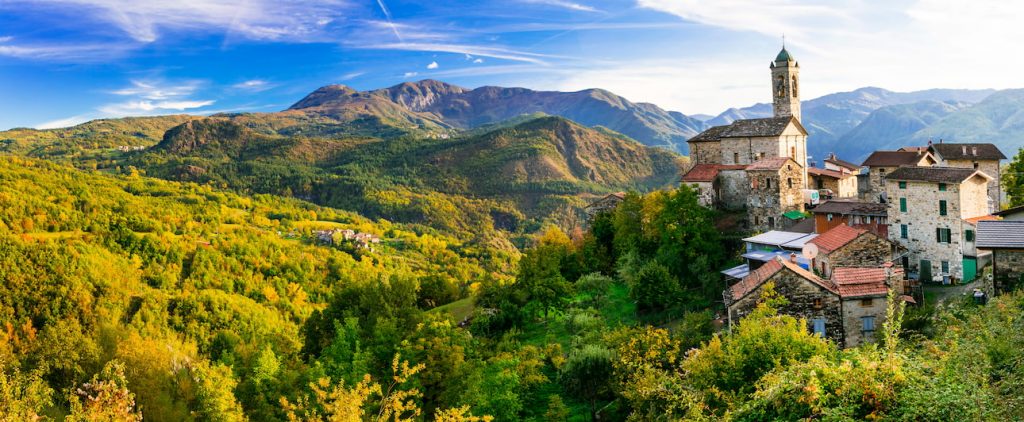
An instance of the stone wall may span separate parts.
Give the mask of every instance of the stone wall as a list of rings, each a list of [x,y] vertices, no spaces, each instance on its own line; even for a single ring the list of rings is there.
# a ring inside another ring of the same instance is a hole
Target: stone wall
[[[866,191],[864,199],[873,202],[882,202],[880,198],[884,195],[881,195],[886,192],[885,177],[898,167],[870,167],[868,175],[868,187]]]
[[[747,203],[747,199],[751,191],[751,185],[746,171],[742,170],[721,170],[716,180],[717,188],[718,206],[727,210],[737,210],[744,209]]]
[[[703,206],[710,208],[715,207],[717,200],[716,190],[713,182],[686,182],[696,191],[698,198],[698,203]]]
[[[969,179],[960,185],[960,211],[959,215],[964,219],[987,215],[991,212],[987,201],[988,195],[988,186],[981,177],[974,177]]]
[[[795,163],[788,163],[778,170],[748,170],[747,172],[751,187],[747,200],[748,221],[754,231],[783,230],[782,214],[793,210],[804,211],[802,187],[803,168]]]
[[[720,142],[693,142],[688,145],[690,149],[689,153],[691,161],[696,164],[721,164],[722,157],[721,146]]]
[[[842,309],[845,343],[845,347],[856,347],[863,343],[870,343],[881,339],[881,331],[887,315],[887,296],[873,296],[875,297],[848,299],[842,300]],[[874,331],[868,332],[863,331],[863,320],[864,316],[874,316]]]
[[[838,190],[834,189],[838,198],[850,198],[858,196],[858,181],[856,175],[850,175],[840,179],[838,183]]]
[[[963,239],[963,225],[960,204],[960,184],[949,183],[946,191],[938,191],[938,182],[917,182],[907,181],[905,189],[900,189],[897,181],[888,181],[887,192],[890,199],[888,206],[889,230],[889,237],[892,242],[902,245],[908,250],[909,272],[920,272],[921,259],[930,261],[933,277],[941,274],[941,261],[947,261],[950,275],[955,279],[962,279]],[[950,243],[938,243],[937,228],[950,229]],[[947,200],[947,216],[939,216],[939,200]],[[907,198],[907,212],[900,212],[900,197]],[[901,227],[905,223],[908,227],[908,239],[901,239]]]
[[[891,261],[893,257],[892,243],[869,232],[862,234],[852,241],[837,250],[826,253],[822,252],[813,262],[814,268],[820,272],[825,278],[830,278],[832,270],[838,267],[880,267],[883,263]]]
[[[826,335],[842,346],[844,338],[844,332],[840,300],[838,295],[784,268],[768,281],[774,283],[775,291],[781,296],[786,298],[788,303],[779,309],[780,313],[806,319],[808,330],[813,332],[813,318],[824,318]],[[729,312],[730,322],[734,324],[754,310],[761,297],[766,282],[740,300],[729,305]]]
[[[1013,288],[1019,287],[1019,283],[1024,272],[1024,250],[997,250],[993,251],[994,271],[994,281],[996,290],[1001,293]]]

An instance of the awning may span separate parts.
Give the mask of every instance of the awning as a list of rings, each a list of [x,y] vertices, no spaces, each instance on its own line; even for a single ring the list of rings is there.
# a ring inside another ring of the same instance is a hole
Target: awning
[[[721,271],[722,274],[730,278],[741,279],[747,276],[750,272],[748,264],[744,264],[725,270]]]

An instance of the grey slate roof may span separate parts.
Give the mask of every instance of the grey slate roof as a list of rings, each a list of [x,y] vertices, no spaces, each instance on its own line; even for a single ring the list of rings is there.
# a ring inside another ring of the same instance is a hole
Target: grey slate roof
[[[862,166],[871,166],[894,167],[911,165],[915,165],[922,157],[922,153],[911,151],[874,151],[862,164]]]
[[[967,179],[979,171],[974,169],[943,167],[901,167],[886,176],[886,180],[918,181],[948,183],[960,183]]]
[[[729,128],[729,125],[721,125],[709,128],[690,139],[686,142],[710,142],[719,141],[721,137],[721,134]]]
[[[1000,220],[998,221],[980,221],[977,226],[976,241],[976,247],[984,249],[1024,249],[1024,221],[1014,221]]]
[[[1008,158],[993,144],[989,143],[955,144],[946,143],[941,143],[937,144],[932,144],[930,148],[939,154],[943,159],[952,160],[1000,160]]]
[[[841,159],[833,157],[823,160],[827,163],[831,163],[841,167],[856,171],[860,170],[861,167],[857,165]]]
[[[818,205],[810,211],[816,214],[831,213],[831,214],[852,215],[887,216],[887,204],[842,200],[829,200]]]
[[[794,122],[801,131],[805,134],[807,133],[799,121],[791,117],[778,117],[736,120],[720,136],[723,138],[736,137],[780,136],[788,126],[790,122]]]

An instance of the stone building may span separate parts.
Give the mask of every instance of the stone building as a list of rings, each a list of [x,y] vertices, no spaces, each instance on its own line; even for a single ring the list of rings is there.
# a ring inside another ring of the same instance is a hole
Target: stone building
[[[886,191],[890,201],[888,205],[889,239],[905,248],[908,252],[902,259],[903,267],[924,281],[971,280],[976,276],[978,257],[971,247],[975,236],[972,219],[989,215],[987,199],[988,185],[992,178],[980,170],[944,167],[901,167],[886,176]]]
[[[833,153],[823,161],[823,167],[828,170],[838,171],[846,173],[858,174],[861,173],[861,167],[855,164],[840,159]]]
[[[858,187],[857,174],[844,170],[835,170],[822,168],[810,167],[807,168],[808,180],[808,188],[817,190],[831,192],[827,195],[823,194],[822,199],[846,198],[856,197]]]
[[[607,195],[591,203],[584,208],[584,212],[587,214],[588,218],[591,218],[599,213],[614,210],[625,198],[625,192],[615,192]]]
[[[810,211],[813,213],[815,222],[815,233],[824,233],[838,226],[844,224],[853,227],[866,229],[875,233],[884,238],[888,238],[887,204],[849,200],[830,200],[820,204]]]
[[[682,179],[682,184],[688,184],[698,192],[698,201],[704,206],[712,208],[733,209],[742,209],[746,204],[746,197],[749,192],[749,185],[747,181],[745,172],[746,166],[740,165],[698,164],[685,174]]]
[[[783,229],[783,223],[782,214],[792,211],[804,212],[803,185],[804,168],[791,158],[787,157],[764,158],[747,166],[745,170],[750,181],[750,192],[747,198],[747,211],[749,222],[755,231],[779,230]]]
[[[965,168],[979,170],[993,178],[988,187],[989,208],[990,212],[998,210],[1001,199],[1000,161],[1007,158],[994,144],[988,143],[956,144],[948,143],[930,144],[928,151],[938,160],[938,166]]]
[[[980,221],[977,226],[977,236],[976,241],[978,249],[991,252],[993,256],[993,279],[995,291],[1001,293],[1020,287],[1024,276],[1024,221],[1014,220],[1004,221]]]
[[[808,325],[808,330],[836,341],[842,347],[852,347],[875,340],[875,331],[880,329],[886,318],[886,297],[890,283],[901,276],[890,267],[860,268],[845,268],[836,270],[836,277],[832,280],[826,280],[800,267],[795,262],[779,257],[763,265],[726,290],[723,295],[728,311],[728,319],[730,327],[755,309],[770,282],[776,293],[788,300],[778,311],[781,313],[804,319]]]
[[[812,259],[812,268],[825,278],[832,278],[834,270],[840,267],[878,267],[893,259],[894,251],[894,245],[889,241],[865,229],[852,227],[845,225],[839,225],[809,241],[808,244],[814,244],[818,249],[818,256]]]
[[[926,167],[935,165],[937,161],[931,154],[926,151],[916,148],[912,150],[888,151],[874,151],[861,165],[868,168],[866,181],[868,185],[863,191],[861,199],[873,202],[887,203],[885,179],[887,175],[901,167],[912,166]]]

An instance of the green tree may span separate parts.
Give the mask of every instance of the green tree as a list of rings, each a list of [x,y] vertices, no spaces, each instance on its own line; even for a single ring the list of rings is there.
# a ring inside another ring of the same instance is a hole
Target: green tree
[[[1024,148],[1021,148],[1012,161],[1006,167],[1002,179],[1006,194],[1008,195],[1011,207],[1024,205]]]
[[[43,380],[38,373],[23,373],[16,366],[7,364],[6,359],[0,356],[0,422],[13,422],[45,420],[40,414],[48,407],[53,404],[53,391]]]
[[[600,400],[608,398],[610,394],[610,390],[614,356],[613,352],[599,345],[586,345],[581,348],[570,353],[560,372],[559,379],[568,392],[588,404],[590,412],[591,420],[597,420],[598,404]]]
[[[91,381],[76,388],[70,394],[71,411],[65,421],[70,422],[137,422],[142,421],[142,414],[135,409],[135,396],[127,387],[127,381],[124,375],[124,365],[116,361],[112,361],[106,365],[101,373],[93,377]]]
[[[673,277],[665,266],[655,261],[650,261],[643,265],[630,288],[631,297],[636,301],[638,309],[642,311],[658,311],[663,310],[675,304],[678,299],[679,293],[678,280]]]
[[[555,394],[550,396],[547,409],[544,415],[545,422],[565,422],[569,416],[569,410],[560,395]]]

